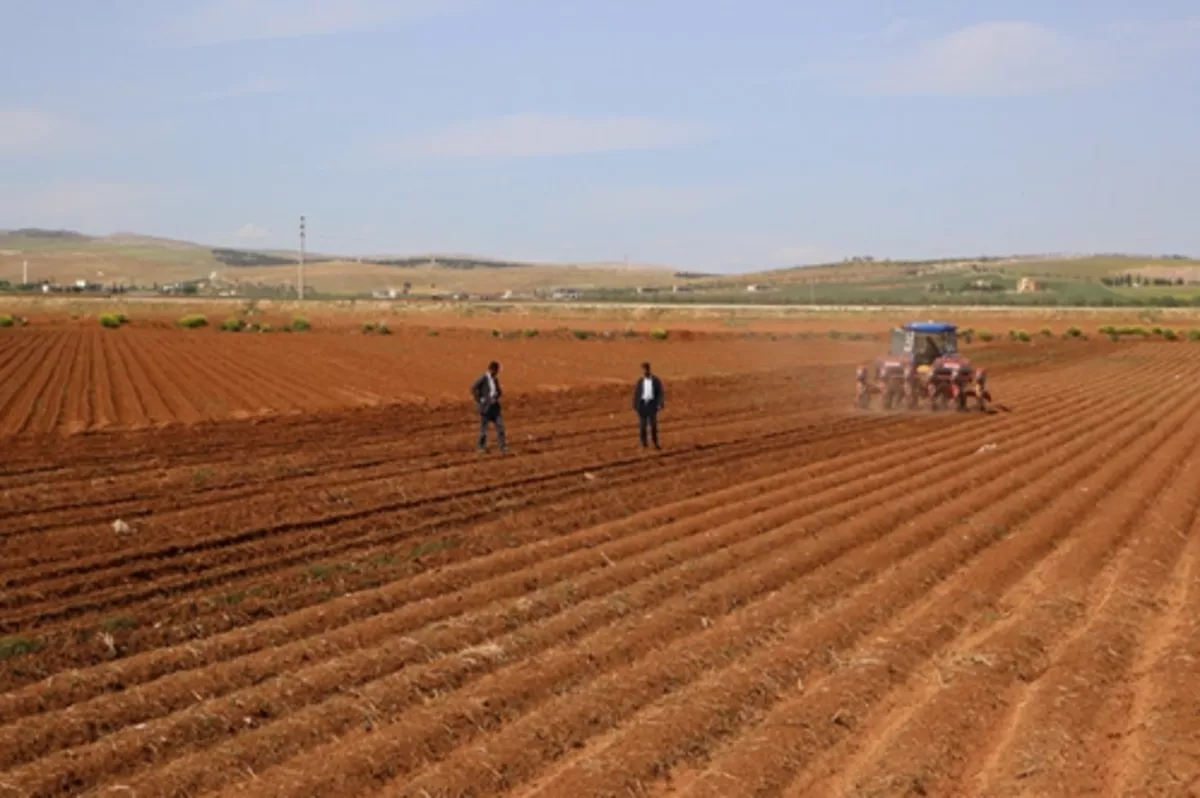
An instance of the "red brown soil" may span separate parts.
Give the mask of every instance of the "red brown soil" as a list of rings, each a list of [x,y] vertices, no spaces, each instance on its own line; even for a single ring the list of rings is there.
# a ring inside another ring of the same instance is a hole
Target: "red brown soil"
[[[1200,699],[1200,419],[1200,394],[1160,390],[1165,372],[1185,386],[1200,378],[1200,348],[1190,344],[1057,341],[972,348],[1008,412],[963,415],[850,411],[851,367],[879,344],[828,340],[492,340],[467,333],[378,339],[344,335],[239,336],[139,328],[116,329],[22,329],[0,336],[0,496],[0,795],[853,795],[1197,795],[1200,777],[1195,718]],[[511,457],[473,453],[474,419],[460,400],[481,363],[497,352],[506,364]],[[663,452],[641,451],[629,408],[629,367],[647,356],[669,380]]]

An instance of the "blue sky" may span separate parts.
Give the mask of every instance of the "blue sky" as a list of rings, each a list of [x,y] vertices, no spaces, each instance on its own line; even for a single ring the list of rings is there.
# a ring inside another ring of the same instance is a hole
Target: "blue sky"
[[[823,261],[858,254],[901,257],[1071,251],[1200,252],[1200,13],[1193,0],[1011,2],[733,0],[340,0],[0,0],[4,31],[0,63],[0,227],[66,227],[97,233],[125,230],[246,247],[294,247],[298,215],[309,217],[309,250],[360,253],[458,252],[546,260],[618,260],[727,271]]]

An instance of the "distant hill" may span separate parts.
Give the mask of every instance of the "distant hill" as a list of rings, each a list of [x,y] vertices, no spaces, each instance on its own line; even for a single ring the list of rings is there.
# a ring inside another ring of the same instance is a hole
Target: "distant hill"
[[[126,232],[96,237],[67,230],[22,229],[0,232],[0,279],[15,283],[21,280],[23,262],[29,261],[31,281],[51,280],[62,283],[79,280],[147,286],[207,280],[214,276],[223,284],[267,290],[294,290],[298,252],[287,250],[211,247],[192,242]],[[409,285],[412,294],[525,292],[563,287],[590,290],[669,286],[683,278],[665,267],[618,263],[537,263],[455,254],[428,254],[353,256],[306,253],[306,284],[310,291],[331,294],[365,294]]]
[[[1177,254],[1147,255],[1061,253],[902,260],[857,258],[835,263],[719,275],[653,265],[616,263],[538,263],[457,253],[392,254],[353,256],[306,253],[305,282],[310,291],[330,295],[365,295],[389,289],[417,296],[463,293],[498,296],[567,287],[582,292],[585,298],[622,301],[904,305],[911,304],[1149,305],[1200,304],[1200,262]],[[298,253],[290,250],[225,248],[129,232],[96,237],[69,230],[21,229],[0,232],[0,281],[20,282],[23,264],[28,261],[31,281],[52,280],[63,283],[79,280],[141,286],[210,281],[219,290],[267,294],[295,291]]]

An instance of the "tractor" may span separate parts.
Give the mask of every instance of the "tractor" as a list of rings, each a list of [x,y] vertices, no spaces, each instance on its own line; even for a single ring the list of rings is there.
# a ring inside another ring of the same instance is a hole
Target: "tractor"
[[[875,361],[873,374],[868,366],[860,366],[857,371],[856,405],[868,409],[872,395],[881,394],[884,409],[902,408],[916,409],[924,398],[928,400],[930,409],[936,411],[951,406],[960,411],[968,410],[968,398],[975,398],[979,410],[986,411],[991,396],[987,388],[987,375],[984,369],[975,370],[969,360],[958,352],[956,325],[938,322],[911,322],[892,330],[888,354]]]

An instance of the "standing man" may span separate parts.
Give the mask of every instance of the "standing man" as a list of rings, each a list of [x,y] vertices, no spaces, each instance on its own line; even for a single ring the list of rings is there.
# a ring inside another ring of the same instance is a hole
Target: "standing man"
[[[498,377],[500,365],[497,361],[491,361],[486,372],[473,383],[471,391],[480,415],[480,425],[478,443],[478,451],[487,452],[487,428],[489,423],[495,424],[500,451],[507,452],[505,430],[500,403],[502,392]]]
[[[647,447],[647,427],[649,427],[655,449],[661,449],[658,437],[657,414],[664,408],[664,393],[662,384],[659,378],[651,373],[650,363],[642,363],[643,377],[636,382],[633,399],[633,406],[638,415],[640,440],[643,447]]]

